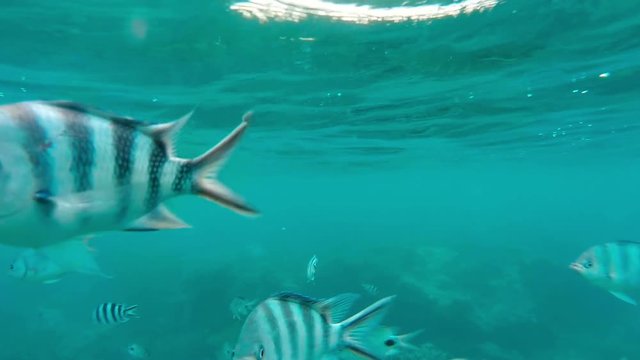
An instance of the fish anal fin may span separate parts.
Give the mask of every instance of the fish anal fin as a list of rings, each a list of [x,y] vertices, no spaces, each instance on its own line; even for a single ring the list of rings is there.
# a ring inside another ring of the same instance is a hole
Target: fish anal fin
[[[164,206],[160,205],[146,215],[138,219],[125,230],[128,231],[151,231],[171,229],[179,229],[190,228],[190,226],[171,212]]]
[[[637,301],[627,294],[626,293],[614,291],[610,291],[610,293],[619,299],[625,302],[633,305],[637,305]]]

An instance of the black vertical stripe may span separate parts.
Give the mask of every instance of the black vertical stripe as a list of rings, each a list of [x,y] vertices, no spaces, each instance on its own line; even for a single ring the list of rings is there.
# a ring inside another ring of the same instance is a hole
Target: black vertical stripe
[[[193,173],[194,167],[192,161],[185,161],[184,163],[180,164],[177,172],[172,184],[172,190],[177,193],[181,193],[186,190],[190,190],[190,186],[193,179]],[[189,188],[185,189],[186,185],[189,185]]]
[[[330,347],[330,339],[332,328],[331,330],[330,323],[326,321],[322,321],[321,324],[322,331],[322,335],[321,339],[322,343],[318,345],[322,351],[326,351],[331,348]]]
[[[50,154],[49,149],[54,145],[48,136],[45,129],[39,122],[37,116],[28,104],[19,104],[7,108],[7,111],[17,126],[21,129],[24,134],[23,148],[29,159],[31,166],[32,173],[36,187],[34,193],[34,198],[38,203],[43,214],[47,217],[51,216],[55,208],[55,203],[42,198],[43,194],[47,197],[54,196],[53,158]]]
[[[131,200],[131,191],[130,186],[133,172],[132,170],[135,163],[135,156],[136,132],[133,127],[114,122],[112,127],[114,155],[115,157],[114,174],[113,174],[118,191],[119,201],[118,200],[119,207],[117,215],[118,219],[120,220],[126,217]]]
[[[84,192],[92,189],[94,185],[92,177],[95,164],[95,146],[93,132],[87,117],[79,113],[65,112],[65,134],[69,139],[72,158],[71,159],[70,171],[74,180],[74,190],[77,192]]]
[[[296,320],[292,311],[290,302],[280,301],[277,303],[280,305],[286,327],[285,331],[287,331],[289,340],[289,344],[287,344],[291,351],[291,359],[298,359],[299,351],[298,347],[296,346],[297,342],[298,332],[295,322]]]
[[[146,200],[146,206],[148,211],[150,211],[157,207],[160,201],[161,181],[163,170],[168,158],[165,144],[159,141],[155,141],[149,158],[148,169],[148,186]]]
[[[109,307],[110,309],[111,320],[114,322],[119,322],[122,320],[118,317],[116,309],[117,307],[116,305],[111,303]]]
[[[313,354],[315,343],[315,323],[313,315],[311,312],[313,310],[308,306],[302,306],[302,326],[305,326],[306,332],[305,343],[300,345],[302,347],[303,345],[306,349],[306,358],[310,359],[313,358]]]
[[[125,319],[124,308],[124,306],[120,304],[116,307],[117,314],[119,319]]]
[[[267,302],[263,302],[260,306],[262,306],[266,319],[267,323],[269,324],[269,328],[272,330],[273,336],[274,349],[275,353],[274,355],[274,359],[281,359],[282,353],[282,349],[280,349],[280,338],[281,336],[277,330],[278,328],[278,324],[276,319],[270,307]]]

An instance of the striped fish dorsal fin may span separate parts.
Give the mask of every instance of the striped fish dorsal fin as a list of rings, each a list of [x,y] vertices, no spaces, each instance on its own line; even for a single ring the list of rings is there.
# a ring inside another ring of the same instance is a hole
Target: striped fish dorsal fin
[[[360,295],[353,293],[345,293],[331,298],[320,301],[316,305],[322,314],[327,318],[329,322],[333,323],[337,323],[345,319],[349,310],[355,302],[360,296]]]
[[[293,292],[281,292],[270,296],[271,299],[283,301],[293,302],[313,307],[320,301],[316,299],[305,295],[304,295]]]
[[[146,121],[121,116],[82,104],[76,102],[60,100],[61,101],[43,101],[44,104],[65,110],[87,114],[102,118],[123,126],[134,128],[139,131],[152,138],[163,146],[169,157],[173,157],[175,153],[173,144],[175,136],[180,129],[184,126],[194,112],[194,110],[174,121],[162,123],[153,123]]]
[[[296,303],[314,308],[324,316],[327,322],[332,323],[336,323],[345,319],[348,311],[356,300],[360,297],[358,294],[350,293],[341,294],[331,298],[325,299],[317,299],[296,293],[292,292],[283,292],[272,296],[271,298],[282,301],[296,302]]]
[[[174,144],[176,135],[187,122],[190,118],[195,110],[193,110],[174,121],[144,126],[139,128],[139,130],[163,145],[169,157],[175,157],[175,151]]]
[[[126,126],[135,128],[151,126],[150,122],[140,120],[121,116],[111,113],[76,102],[63,100],[59,100],[57,101],[41,101],[43,104],[65,110],[87,114],[102,118]]]

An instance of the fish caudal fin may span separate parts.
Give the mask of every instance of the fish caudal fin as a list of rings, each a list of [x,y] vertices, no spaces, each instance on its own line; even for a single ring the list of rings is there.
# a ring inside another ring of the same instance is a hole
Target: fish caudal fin
[[[372,330],[378,327],[381,319],[385,314],[389,304],[390,304],[396,296],[391,296],[382,299],[373,304],[356,314],[340,323],[339,324],[342,331],[342,340],[346,349],[359,357],[370,360],[379,360],[382,358],[367,346],[367,338]]]
[[[125,310],[124,308],[124,313],[127,318],[140,318],[140,316],[137,312],[139,305],[131,305],[133,306],[128,306]]]
[[[250,112],[243,116],[242,123],[238,126],[226,137],[216,145],[205,153],[191,161],[194,171],[193,192],[198,195],[244,215],[256,215],[259,213],[243,201],[242,199],[227,188],[215,178],[221,168],[232,150],[244,133],[249,123],[252,113]]]

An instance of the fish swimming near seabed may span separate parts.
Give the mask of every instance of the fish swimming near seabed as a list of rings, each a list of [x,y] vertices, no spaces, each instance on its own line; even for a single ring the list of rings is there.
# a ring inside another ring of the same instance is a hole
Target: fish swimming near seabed
[[[404,351],[417,350],[417,346],[413,345],[410,341],[420,334],[421,334],[423,330],[412,331],[411,333],[399,334],[397,330],[391,327],[381,326],[373,331],[369,343],[372,344],[372,349],[376,354],[380,354],[381,357],[385,358],[397,355]]]
[[[115,304],[115,303],[108,302],[99,305],[95,310],[93,316],[94,321],[99,324],[109,324],[126,323],[131,319],[140,317],[137,312],[138,305]]]
[[[104,273],[97,263],[92,250],[86,242],[78,240],[67,241],[35,249],[31,248],[22,251],[18,257],[13,261],[9,267],[9,274],[14,277],[22,280],[46,284],[55,283],[59,281],[65,276],[71,273],[78,273],[98,276],[109,279],[114,278]]]
[[[173,138],[191,117],[190,113],[173,122],[154,124],[110,114],[75,103],[62,101],[30,101],[0,106],[0,226],[0,243],[13,246],[37,248],[87,234],[117,230],[133,230],[142,231],[184,228],[189,226],[163,207],[164,201],[177,196],[191,194],[200,196],[245,215],[255,215],[256,211],[216,179],[216,175],[248,126],[251,113],[245,114],[240,125],[225,138],[202,155],[192,159],[178,158],[174,152]]]
[[[602,244],[590,247],[579,256],[569,267],[580,274],[585,278],[595,285],[605,289],[619,299],[633,305],[637,305],[638,299],[640,299],[640,242],[626,241],[616,241]]]
[[[343,352],[354,354],[366,359],[374,360],[381,359],[368,345],[373,330],[377,328],[380,321],[394,297],[383,298],[349,318],[344,319],[347,312],[357,298],[356,294],[345,294],[323,300],[313,299],[303,295],[292,293],[282,293],[270,297],[262,302],[250,313],[242,327],[234,352],[233,359],[244,360],[293,360],[300,359],[317,360],[333,358]]]
[[[127,346],[127,352],[131,358],[136,359],[147,359],[151,356],[150,355],[147,349],[141,345],[136,343],[133,343]]]

